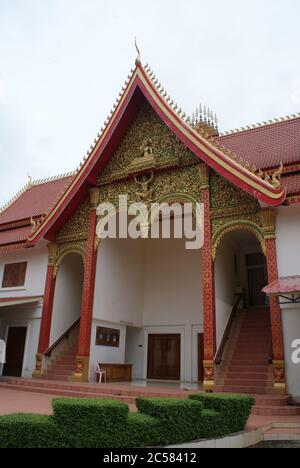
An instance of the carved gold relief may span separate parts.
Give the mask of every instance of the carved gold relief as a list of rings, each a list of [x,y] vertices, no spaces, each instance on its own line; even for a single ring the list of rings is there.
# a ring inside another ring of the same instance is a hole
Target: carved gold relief
[[[154,179],[144,181],[145,185],[143,190],[137,190],[137,182],[133,179],[123,183],[120,182],[101,187],[100,199],[100,203],[110,202],[116,207],[118,207],[120,195],[127,195],[129,204],[142,201],[141,199],[150,198],[154,202],[159,202],[164,198],[172,197],[173,194],[185,194],[192,197],[196,200],[200,200],[200,176],[196,166],[191,166],[182,168],[155,175]],[[148,187],[151,181],[151,189]]]
[[[235,214],[241,212],[255,212],[259,210],[259,204],[256,200],[246,193],[235,187],[220,176],[215,173],[213,173],[210,180],[211,196],[211,207],[214,217],[218,216],[223,216],[227,214]]]
[[[108,184],[120,180],[128,178],[128,175],[136,173],[136,170],[147,170],[156,168],[159,170],[166,168],[176,167],[187,164],[194,164],[199,161],[194,154],[189,150],[180,141],[170,130],[153,110],[147,102],[142,107],[131,127],[125,136],[120,146],[115,153],[108,165],[104,170],[98,180],[98,185]]]
[[[150,175],[150,176],[146,175],[142,175],[140,179],[136,176],[135,175],[134,179],[139,188],[136,193],[137,198],[139,202],[146,203],[150,203],[153,201],[154,193],[154,189],[149,186],[153,183],[154,175],[152,171]]]
[[[67,222],[57,236],[56,241],[59,244],[64,243],[68,243],[86,239],[87,235],[89,218],[90,202],[87,198],[79,207],[72,217]],[[97,196],[97,204],[99,199],[99,192],[91,192],[91,198],[93,195]]]
[[[264,234],[265,239],[271,239],[275,238],[276,224],[276,220],[277,214],[276,210],[272,209],[264,209],[259,212],[259,215],[261,223],[263,228]]]

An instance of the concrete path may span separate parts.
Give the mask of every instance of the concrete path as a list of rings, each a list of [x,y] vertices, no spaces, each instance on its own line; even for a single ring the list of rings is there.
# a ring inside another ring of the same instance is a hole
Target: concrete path
[[[43,394],[26,392],[18,391],[7,389],[0,389],[0,415],[8,414],[21,413],[29,413],[48,414],[52,414],[51,403],[52,399],[57,397],[51,395],[47,395]]]

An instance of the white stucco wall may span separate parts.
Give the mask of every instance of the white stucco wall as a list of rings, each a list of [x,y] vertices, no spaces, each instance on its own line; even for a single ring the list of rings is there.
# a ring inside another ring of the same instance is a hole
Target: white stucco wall
[[[182,380],[197,379],[196,359],[197,347],[197,335],[193,332],[197,329],[199,333],[203,330],[202,295],[202,256],[200,250],[185,250],[183,240],[128,240],[104,240],[98,253],[94,311],[94,328],[96,323],[109,322],[116,328],[121,327],[121,337],[125,336],[126,344],[124,351],[121,345],[118,353],[116,349],[98,347],[94,350],[95,330],[93,332],[91,353],[93,367],[95,358],[100,362],[125,362],[134,364],[133,372],[135,378],[146,378],[148,333],[181,333]]]
[[[54,342],[61,334],[67,330],[69,326],[79,318],[81,313],[83,277],[84,273],[83,260],[79,254],[69,254],[62,262],[58,271],[56,282],[51,329],[50,344]]]
[[[44,292],[47,269],[48,257],[48,252],[45,245],[34,248],[21,250],[14,253],[6,254],[1,254],[0,259],[0,298],[11,297],[43,296]],[[42,310],[42,303],[38,304],[27,304],[10,307],[0,307],[0,338],[6,340],[9,326],[16,326],[27,327],[27,333],[23,367],[23,377],[31,377],[33,371],[35,367],[35,356],[37,351]],[[5,265],[9,263],[24,262],[28,262],[24,286],[19,288],[1,288],[2,284],[4,269]],[[0,369],[1,374],[3,369]]]
[[[143,379],[144,363],[144,332],[143,328],[127,327],[126,339],[125,358],[125,364],[132,364],[133,368],[133,379]]]
[[[288,207],[279,207],[276,226],[278,267],[279,271],[279,276],[285,276],[300,275],[300,250],[299,246],[300,238],[300,206],[297,205]],[[285,356],[288,390],[292,396],[300,400],[300,364],[293,364],[291,357],[292,353],[291,343],[296,339],[300,339],[300,306],[282,306],[282,312],[283,328],[285,348]]]
[[[110,322],[94,319],[92,327],[91,343],[90,366],[90,381],[96,381],[96,375],[95,370],[97,362],[99,364],[109,363],[112,364],[124,364],[125,362],[126,329],[126,325],[117,324]],[[96,346],[96,330],[99,326],[111,328],[120,330],[120,345],[121,346],[117,347]]]
[[[287,379],[288,393],[290,394],[300,402],[300,364],[293,363],[292,359],[292,355],[293,351],[295,351],[292,347],[292,343],[296,340],[300,340],[300,311],[299,307],[291,306],[282,306],[282,314],[284,337],[285,356]]]
[[[48,252],[46,246],[42,246],[36,248],[24,249],[14,253],[6,254],[1,254],[0,259],[0,298],[7,297],[40,296],[44,295],[45,282],[47,270],[48,258]],[[28,262],[25,282],[25,286],[18,288],[1,288],[2,284],[5,265],[9,263],[16,263],[19,262]]]
[[[37,352],[42,310],[42,303],[36,303],[4,308],[0,308],[0,339],[6,340],[8,333],[8,328],[12,326],[23,327],[27,327],[27,333],[23,365],[23,370],[22,377],[31,377],[32,373],[35,368],[35,356]],[[2,373],[2,369],[0,365],[0,374]]]
[[[201,250],[186,250],[184,244],[185,240],[171,239],[166,240],[150,240],[146,242],[145,256],[143,322],[144,326],[196,324],[202,324],[202,257]]]
[[[96,319],[118,323],[123,322],[133,325],[141,325],[142,318],[143,296],[143,274],[144,254],[143,241],[139,240],[106,239],[102,242],[98,252],[96,281],[95,286],[94,317]]]
[[[278,267],[279,271],[279,276],[283,276],[300,275],[300,250],[299,246],[300,240],[300,206],[296,205],[295,206],[285,207],[281,207],[278,209],[278,213],[276,225]]]
[[[235,292],[239,282],[239,279],[234,270],[234,257],[236,251],[232,244],[225,238],[218,251],[217,257],[215,263],[215,276],[216,298],[216,309],[217,331],[217,346],[219,346],[228,320],[233,308],[234,303],[236,299]]]

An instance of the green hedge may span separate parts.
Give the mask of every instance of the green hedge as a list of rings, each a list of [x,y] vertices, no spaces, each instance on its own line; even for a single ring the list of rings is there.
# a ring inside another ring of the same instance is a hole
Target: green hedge
[[[43,416],[31,414],[17,414],[15,415],[6,415],[0,417],[0,448],[59,448],[68,447],[64,443],[63,433],[61,436],[59,429],[51,416]]]
[[[68,432],[65,437],[67,445],[77,448],[108,447],[106,448],[122,447],[124,440],[124,432],[127,428],[127,422],[129,410],[127,405],[118,401],[101,399],[59,398],[53,400],[52,406],[54,415],[53,418],[58,428],[63,432],[67,426]]]
[[[127,405],[117,401],[102,399],[88,399],[58,398],[53,400],[53,416],[25,415],[13,415],[0,417],[0,448],[51,448],[55,447],[86,448],[126,448],[152,446],[160,446],[183,443],[188,441],[205,438],[214,438],[244,429],[254,401],[252,398],[232,395],[196,394],[185,400],[153,398],[137,399],[138,413],[130,413]]]
[[[138,412],[140,413],[129,413],[127,424],[126,435],[124,442],[123,448],[131,448],[152,446],[157,444],[158,437],[157,436],[160,426],[160,421],[154,417]]]
[[[138,409],[142,414],[146,414],[155,418],[160,421],[154,442],[155,445],[167,445],[192,440],[198,437],[198,425],[202,418],[203,405],[199,402],[185,399],[186,400],[154,398],[146,398],[142,399],[137,399],[136,404]]]
[[[254,398],[248,396],[229,394],[206,394],[202,393],[200,394],[196,394],[189,397],[191,401],[197,401],[202,403],[205,409],[211,410],[212,409],[218,412],[220,416],[220,426],[222,429],[222,435],[225,435],[229,433],[234,433],[242,431],[245,427],[250,416],[252,407],[255,402]]]

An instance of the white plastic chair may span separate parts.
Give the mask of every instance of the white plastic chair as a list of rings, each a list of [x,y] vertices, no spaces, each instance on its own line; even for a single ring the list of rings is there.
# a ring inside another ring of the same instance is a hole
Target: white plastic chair
[[[97,364],[96,367],[96,374],[99,375],[99,382],[97,383],[101,384],[103,380],[104,377],[104,381],[106,384],[107,380],[107,373],[106,371],[102,371],[99,364]]]

